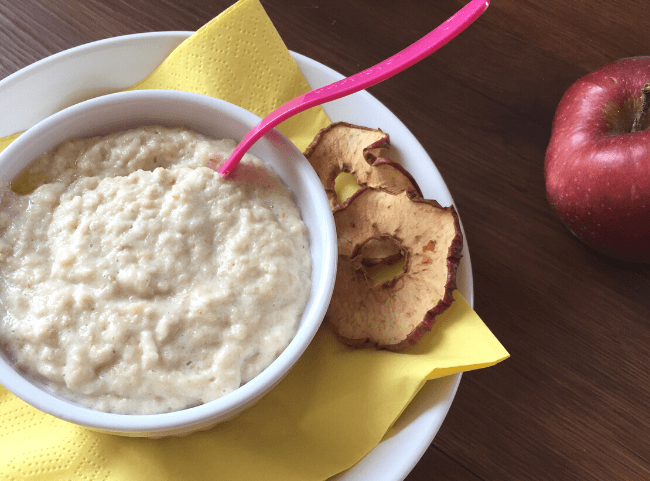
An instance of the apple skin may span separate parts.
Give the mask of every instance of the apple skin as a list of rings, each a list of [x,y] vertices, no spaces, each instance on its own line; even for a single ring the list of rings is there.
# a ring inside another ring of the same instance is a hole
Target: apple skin
[[[545,158],[545,181],[548,200],[570,231],[588,245],[605,254],[628,261],[650,262],[650,129],[631,133],[631,125],[635,109],[641,105],[641,90],[646,82],[650,82],[650,56],[618,60],[581,78],[566,91],[557,108],[553,122],[552,132]],[[613,134],[612,129],[625,132]],[[636,100],[636,107],[631,105]]]

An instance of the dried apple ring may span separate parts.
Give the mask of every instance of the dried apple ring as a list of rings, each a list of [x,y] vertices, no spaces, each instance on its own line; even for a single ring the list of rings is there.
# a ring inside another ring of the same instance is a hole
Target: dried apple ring
[[[456,286],[456,274],[461,255],[463,240],[457,215],[453,207],[442,208],[436,201],[423,199],[410,190],[395,195],[384,190],[365,187],[357,192],[335,210],[334,215],[338,236],[339,260],[334,292],[326,317],[344,343],[354,347],[372,346],[393,350],[400,350],[416,343],[433,325],[436,316],[448,308],[453,301],[452,293]],[[384,244],[394,243],[403,258],[402,272],[392,278],[379,282],[371,274],[373,261],[368,262],[363,256],[376,257],[377,246],[373,244],[380,240],[384,245],[378,252],[396,252]]]
[[[372,129],[341,122],[332,124],[320,131],[304,153],[318,175],[327,193],[332,209],[340,205],[335,190],[335,183],[338,176],[343,172],[351,174],[359,186],[380,187],[392,193],[396,193],[408,190],[412,190],[421,196],[421,192],[412,176],[399,164],[388,158],[388,151],[390,144],[388,135],[379,129]]]

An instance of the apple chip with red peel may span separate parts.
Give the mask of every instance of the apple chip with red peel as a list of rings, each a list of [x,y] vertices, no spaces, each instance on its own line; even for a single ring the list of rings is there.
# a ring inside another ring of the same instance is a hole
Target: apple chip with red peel
[[[328,197],[333,208],[339,205],[335,190],[336,177],[343,172],[350,173],[360,186],[379,187],[393,193],[412,190],[421,195],[421,191],[412,176],[399,164],[388,158],[389,136],[381,130],[358,126],[342,122],[337,122],[320,131],[304,153],[316,172],[327,193]]]
[[[365,187],[358,191],[335,210],[334,215],[338,236],[339,260],[334,292],[326,317],[335,328],[337,334],[344,343],[354,347],[372,346],[393,350],[400,350],[414,344],[432,328],[436,316],[448,308],[453,301],[452,293],[455,288],[456,271],[460,260],[463,240],[457,215],[453,207],[442,208],[436,201],[423,199],[411,191],[393,194],[384,190]],[[370,263],[364,261],[364,256],[394,252],[388,247],[391,243],[397,247],[403,259],[402,272],[390,279],[377,281],[371,273]],[[377,244],[384,244],[383,248],[377,250]]]

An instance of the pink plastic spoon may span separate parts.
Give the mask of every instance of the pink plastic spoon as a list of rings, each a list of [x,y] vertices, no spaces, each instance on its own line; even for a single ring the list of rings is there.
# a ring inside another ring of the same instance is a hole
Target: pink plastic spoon
[[[312,107],[347,96],[377,84],[397,74],[428,56],[449,42],[476,20],[489,6],[489,0],[473,0],[445,22],[419,40],[398,53],[378,64],[352,76],[303,94],[278,107],[264,118],[246,135],[223,165],[217,171],[225,176],[236,166],[248,149],[267,132],[288,118]]]

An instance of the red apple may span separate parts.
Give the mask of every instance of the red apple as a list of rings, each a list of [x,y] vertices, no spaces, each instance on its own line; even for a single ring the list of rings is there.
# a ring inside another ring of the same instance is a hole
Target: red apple
[[[562,97],[554,118],[552,132],[545,159],[545,179],[548,200],[566,225],[578,238],[599,251],[620,259],[650,263],[650,132],[646,115],[650,100],[650,87],[643,93],[644,84],[650,83],[650,57],[618,60],[577,80]]]

